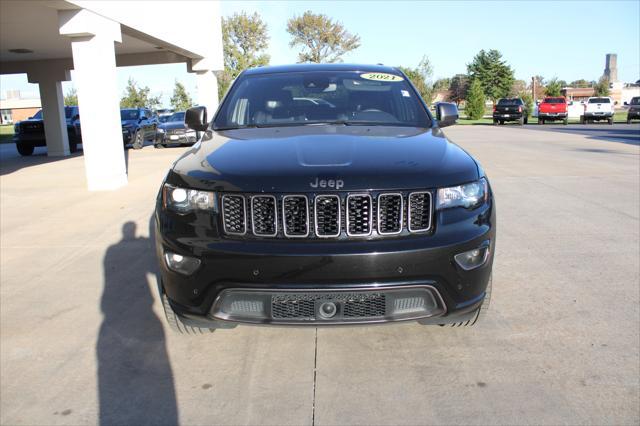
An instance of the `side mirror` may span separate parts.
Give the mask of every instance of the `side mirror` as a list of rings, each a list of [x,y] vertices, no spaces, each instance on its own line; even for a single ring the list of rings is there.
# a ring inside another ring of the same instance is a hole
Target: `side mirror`
[[[208,126],[207,115],[207,110],[205,106],[201,106],[189,108],[186,112],[185,117],[185,124],[191,129],[198,131],[206,131]]]
[[[455,104],[451,103],[442,102],[437,104],[436,111],[436,116],[438,121],[438,125],[440,128],[449,126],[455,124],[459,117],[458,109]]]
[[[624,104],[626,107],[628,104],[628,102],[625,101]]]

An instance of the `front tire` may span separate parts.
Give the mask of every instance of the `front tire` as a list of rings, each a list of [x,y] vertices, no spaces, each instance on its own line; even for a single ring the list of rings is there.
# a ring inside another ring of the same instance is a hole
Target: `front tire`
[[[29,156],[33,154],[34,150],[35,149],[33,145],[21,143],[17,143],[16,146],[18,153],[22,156]]]
[[[615,124],[614,123],[614,122],[613,118],[609,118],[608,120],[608,124],[611,125]]]
[[[518,124],[521,126],[523,126],[525,123],[526,122],[525,119],[521,117],[518,121]]]
[[[142,131],[138,130],[135,134],[134,136],[134,140],[132,144],[133,149],[134,149],[138,150],[143,148],[144,142],[144,137]]]
[[[565,118],[563,121],[563,125],[568,125],[568,118]]]
[[[163,291],[161,296],[166,319],[168,324],[172,331],[179,334],[205,334],[214,332],[214,329],[210,328],[204,328],[191,326],[184,323],[182,321],[172,308],[170,304],[167,296]]]

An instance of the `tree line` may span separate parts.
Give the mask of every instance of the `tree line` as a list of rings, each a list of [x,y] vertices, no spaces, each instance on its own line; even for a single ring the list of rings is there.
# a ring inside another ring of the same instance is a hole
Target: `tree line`
[[[431,103],[438,92],[447,92],[445,100],[461,105],[464,101],[466,114],[471,118],[480,118],[484,114],[486,101],[497,102],[499,98],[519,96],[529,105],[533,106],[532,86],[525,81],[515,79],[515,73],[498,50],[479,51],[468,65],[466,74],[457,74],[449,78],[441,78],[433,81],[433,66],[426,54],[422,56],[416,67],[402,66],[398,67],[412,82],[425,101]],[[222,18],[222,31],[224,58],[224,69],[217,73],[220,100],[234,80],[244,69],[268,65],[271,57],[266,52],[269,42],[268,26],[258,13],[249,14],[243,12]],[[361,41],[359,35],[349,32],[341,22],[332,19],[326,15],[306,11],[302,15],[289,18],[286,29],[291,37],[289,47],[298,49],[298,62],[332,63],[341,62],[344,55],[360,47]],[[547,81],[541,76],[535,76],[536,97],[549,96],[560,96],[562,87],[594,87],[596,96],[608,96],[609,82],[603,77],[598,82],[581,79],[568,83],[555,77]],[[160,103],[160,99],[151,95],[148,86],[141,87],[130,78],[120,103],[122,108],[134,108],[139,107],[156,108]],[[175,110],[184,110],[192,105],[192,100],[182,84],[176,81],[171,103]],[[77,97],[74,89],[64,100],[67,105],[77,104]]]
[[[467,74],[457,74],[450,78],[443,78],[432,81],[433,67],[428,57],[424,54],[416,67],[401,66],[397,67],[404,72],[427,103],[431,103],[438,91],[445,91],[449,94],[446,100],[459,104],[464,101],[466,113],[472,118],[479,118],[484,114],[486,99],[494,103],[500,98],[518,96],[531,106],[534,102],[530,84],[522,80],[515,80],[514,71],[503,58],[501,52],[493,50],[481,50],[467,66]],[[222,19],[224,59],[224,70],[218,74],[220,99],[233,80],[245,69],[269,64],[270,57],[266,52],[269,42],[268,26],[258,13],[249,14],[242,12]],[[289,47],[299,49],[298,62],[330,63],[340,62],[345,54],[358,48],[361,43],[360,37],[348,31],[341,22],[333,20],[325,15],[307,11],[300,16],[294,16],[288,20],[286,29],[291,37]],[[608,96],[609,83],[604,77],[599,81],[576,80],[570,83],[554,78],[546,81],[540,76],[536,76],[537,96],[560,96],[562,87],[594,87],[596,96]]]

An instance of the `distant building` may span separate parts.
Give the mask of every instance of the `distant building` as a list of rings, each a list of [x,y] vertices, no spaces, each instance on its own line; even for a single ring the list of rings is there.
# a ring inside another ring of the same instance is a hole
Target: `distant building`
[[[593,87],[585,88],[580,88],[566,87],[561,90],[562,95],[570,101],[584,101],[593,96],[595,91]]]
[[[41,109],[41,102],[39,98],[22,98],[19,90],[8,90],[6,99],[0,99],[0,124],[9,124],[24,120],[34,115],[37,111]]]

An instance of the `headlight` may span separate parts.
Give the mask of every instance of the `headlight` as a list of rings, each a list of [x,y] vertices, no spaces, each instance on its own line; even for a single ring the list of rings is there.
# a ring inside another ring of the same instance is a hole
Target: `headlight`
[[[165,132],[164,128],[161,128],[159,127],[155,130],[159,133],[165,133]]]
[[[211,192],[192,189],[188,189],[165,184],[163,188],[163,203],[164,207],[180,213],[186,213],[198,210],[217,210],[217,205],[215,193]]]
[[[486,201],[488,197],[488,185],[486,179],[483,178],[478,181],[463,185],[452,187],[438,189],[437,196],[436,209],[440,210],[448,208],[458,207],[473,208],[478,206]]]

